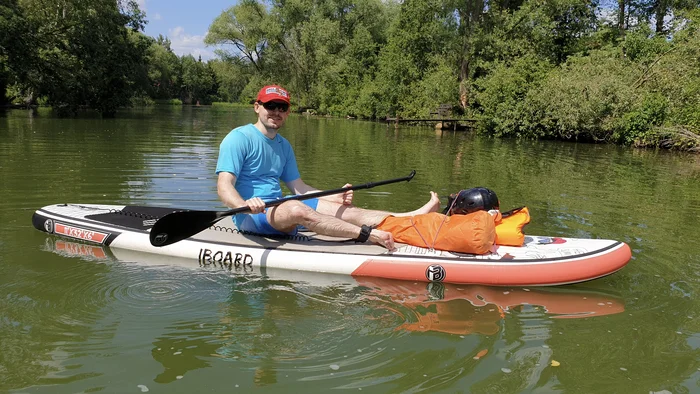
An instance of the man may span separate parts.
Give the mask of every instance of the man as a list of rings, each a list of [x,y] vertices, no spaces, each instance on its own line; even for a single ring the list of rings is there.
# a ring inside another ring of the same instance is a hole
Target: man
[[[216,171],[218,175],[217,188],[219,197],[225,205],[231,208],[248,207],[251,213],[236,215],[233,219],[239,230],[263,234],[295,234],[299,224],[319,234],[330,236],[356,239],[361,242],[369,241],[383,246],[390,250],[394,250],[394,241],[391,233],[371,228],[388,216],[407,216],[436,211],[439,207],[439,198],[432,192],[430,202],[415,211],[399,214],[358,208],[352,205],[353,193],[350,189],[342,194],[301,201],[289,201],[266,210],[264,202],[280,198],[282,194],[279,182],[280,178],[292,192],[298,195],[319,191],[304,183],[300,176],[293,150],[289,142],[278,133],[289,115],[290,103],[288,91],[277,85],[269,85],[261,89],[254,104],[254,109],[258,116],[258,122],[233,129],[222,141]]]

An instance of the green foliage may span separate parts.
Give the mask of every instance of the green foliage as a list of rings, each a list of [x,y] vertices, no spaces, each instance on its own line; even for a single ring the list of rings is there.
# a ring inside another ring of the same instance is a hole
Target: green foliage
[[[146,55],[148,74],[148,92],[151,97],[158,99],[166,99],[178,95],[179,91],[181,74],[180,59],[172,51],[170,47],[170,40],[160,35],[156,40],[152,40],[147,50]]]
[[[26,81],[30,76],[30,71],[35,67],[38,53],[34,49],[36,36],[32,34],[32,24],[23,9],[19,5],[17,0],[5,0],[0,5],[0,53],[0,106],[9,102],[26,104],[22,88],[26,86]],[[9,94],[6,89],[12,84]]]
[[[50,104],[60,113],[75,113],[79,107],[84,106],[96,109],[106,115],[113,115],[117,108],[129,104],[130,98],[138,88],[137,81],[144,81],[143,60],[147,42],[143,36],[134,32],[142,27],[145,22],[142,15],[134,1],[118,2],[111,0],[69,0],[60,2],[36,0],[25,0],[12,5],[14,33],[19,35],[11,38],[13,43],[7,53],[22,47],[23,56],[17,57],[8,57],[9,68],[22,89],[25,101],[34,102],[37,96],[46,96]]]
[[[229,108],[238,108],[243,107],[248,108],[249,104],[238,103],[224,102],[215,102],[211,103],[212,107]]]
[[[506,136],[539,137],[543,136],[543,129],[542,124],[533,119],[533,111],[539,111],[538,107],[532,107],[532,100],[529,96],[537,91],[547,73],[552,67],[548,61],[532,55],[516,59],[512,64],[497,63],[489,75],[475,82],[475,104],[481,108],[479,119],[481,130],[498,136]]]
[[[672,43],[662,36],[657,36],[652,33],[650,26],[643,25],[628,32],[622,45],[625,56],[632,61],[649,64],[655,60],[658,56],[671,49]]]
[[[231,44],[236,50],[229,52],[223,52],[229,57],[244,60],[260,71],[262,58],[275,24],[264,5],[256,0],[243,0],[236,5],[226,10],[213,21],[205,38],[205,44],[212,45]]]
[[[531,108],[527,115],[527,136],[542,136],[550,138],[571,139],[590,141],[609,141],[615,131],[616,119],[628,111],[637,99],[637,93],[633,88],[634,79],[638,72],[638,67],[626,60],[620,58],[616,50],[592,51],[589,56],[574,56],[563,67],[554,69],[545,78],[528,96],[526,107]]]
[[[130,105],[136,107],[143,107],[152,106],[156,104],[155,100],[150,97],[146,96],[135,96],[130,98]]]
[[[235,102],[239,101],[243,90],[248,83],[249,78],[245,72],[245,66],[241,65],[239,61],[211,60],[207,63],[211,68],[218,83],[218,89],[216,94],[219,99],[229,102]]]
[[[208,104],[212,102],[218,89],[212,68],[200,60],[195,60],[193,56],[189,55],[181,58],[181,66],[182,70],[181,83],[181,97],[183,102],[187,104]]]
[[[154,100],[154,103],[160,105],[166,105],[179,106],[183,105],[183,103],[180,99],[174,98],[172,99],[158,99]]]
[[[659,94],[652,94],[642,98],[640,102],[637,104],[621,117],[621,123],[613,137],[620,142],[630,145],[638,141],[648,140],[651,135],[649,134],[655,127],[663,124],[667,116],[667,100]]]
[[[0,93],[0,103],[34,104],[39,96],[59,112],[72,113],[85,106],[112,115],[119,106],[176,100],[187,103],[232,102],[250,104],[262,85],[274,83],[288,87],[294,107],[324,114],[370,118],[428,116],[440,104],[451,104],[458,112],[478,119],[479,131],[497,136],[567,139],[653,146],[690,147],[700,124],[700,15],[696,0],[617,2],[622,7],[604,18],[595,14],[600,2],[577,0],[519,0],[494,2],[442,0],[243,0],[222,12],[211,24],[204,43],[218,46],[216,59],[204,62],[191,56],[175,56],[166,37],[149,38],[139,32],[147,21],[135,1],[93,0],[5,0],[0,6],[0,31],[9,32],[0,37]]]
[[[426,97],[421,97],[427,92],[421,82],[425,76],[437,73],[445,77],[444,69],[440,65],[440,58],[448,56],[449,50],[454,43],[454,35],[450,34],[455,27],[452,13],[437,0],[408,0],[403,2],[397,16],[389,29],[389,36],[386,46],[381,50],[379,58],[379,69],[376,80],[379,86],[380,103],[376,113],[408,117],[415,116],[422,112],[429,112],[431,108],[417,108],[416,101],[420,104],[430,100]],[[448,79],[454,79],[456,88],[456,74],[451,78],[448,74]]]

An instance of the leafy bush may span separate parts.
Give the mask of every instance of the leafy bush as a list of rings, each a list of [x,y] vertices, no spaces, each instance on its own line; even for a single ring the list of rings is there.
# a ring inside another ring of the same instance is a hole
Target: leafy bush
[[[172,106],[181,105],[184,103],[179,99],[178,99],[174,98],[176,99],[164,99],[154,100],[156,104],[161,105],[174,105]]]
[[[542,136],[542,125],[530,123],[538,118],[539,107],[532,107],[526,98],[542,83],[551,67],[548,61],[539,59],[533,56],[526,56],[518,59],[511,63],[501,62],[495,63],[489,75],[476,81],[475,86],[475,103],[480,109],[479,123],[481,131],[498,136],[535,137]]]
[[[131,106],[140,107],[151,106],[155,105],[155,100],[147,96],[135,96],[130,99],[130,104]]]
[[[667,113],[668,102],[666,98],[658,94],[651,94],[646,96],[628,112],[619,119],[620,123],[612,138],[618,142],[630,145],[639,141],[648,140],[653,134],[654,127],[662,125],[666,119]]]

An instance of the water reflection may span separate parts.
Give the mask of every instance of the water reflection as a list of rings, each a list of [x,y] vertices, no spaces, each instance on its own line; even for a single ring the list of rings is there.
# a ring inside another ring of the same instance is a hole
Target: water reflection
[[[368,297],[372,297],[389,305],[398,304],[415,312],[415,321],[408,321],[396,329],[421,332],[432,331],[463,335],[474,333],[493,335],[499,331],[499,323],[513,310],[525,311],[541,309],[542,313],[552,318],[576,318],[598,316],[620,313],[624,311],[624,303],[617,296],[575,288],[502,288],[473,285],[468,286],[439,283],[415,283],[377,278],[356,278],[358,284],[370,288]]]
[[[545,369],[553,360],[553,350],[548,344],[555,332],[555,321],[619,314],[625,310],[624,303],[619,296],[580,287],[550,288],[502,288],[418,283],[372,278],[340,276],[269,269],[240,275],[217,269],[198,267],[197,262],[116,249],[112,249],[49,238],[47,248],[55,253],[89,260],[115,262],[113,268],[134,265],[155,270],[148,280],[129,283],[130,291],[122,296],[120,290],[113,291],[121,305],[129,305],[129,310],[149,311],[152,319],[164,321],[160,332],[152,336],[150,355],[162,368],[152,379],[161,385],[185,379],[194,371],[219,367],[228,368],[237,385],[248,388],[282,384],[284,388],[304,387],[305,382],[313,382],[316,388],[381,388],[393,391],[411,391],[444,388],[461,379],[473,389],[495,389],[504,378],[520,389],[535,387]],[[119,288],[126,284],[113,283],[110,287]],[[202,289],[202,279],[211,285]],[[158,301],[158,309],[153,309],[154,299]]]

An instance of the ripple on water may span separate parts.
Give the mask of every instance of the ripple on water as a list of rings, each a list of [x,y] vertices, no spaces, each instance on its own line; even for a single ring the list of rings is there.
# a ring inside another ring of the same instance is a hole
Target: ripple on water
[[[216,334],[223,342],[216,352],[220,358],[241,363],[252,369],[260,369],[260,362],[273,357],[275,366],[268,367],[276,374],[303,373],[306,380],[325,379],[341,376],[359,375],[392,362],[386,356],[386,347],[383,343],[402,333],[394,330],[399,319],[388,313],[378,318],[360,298],[360,288],[343,285],[318,287],[260,277],[233,278],[234,287],[229,300],[220,311],[223,323]]]

